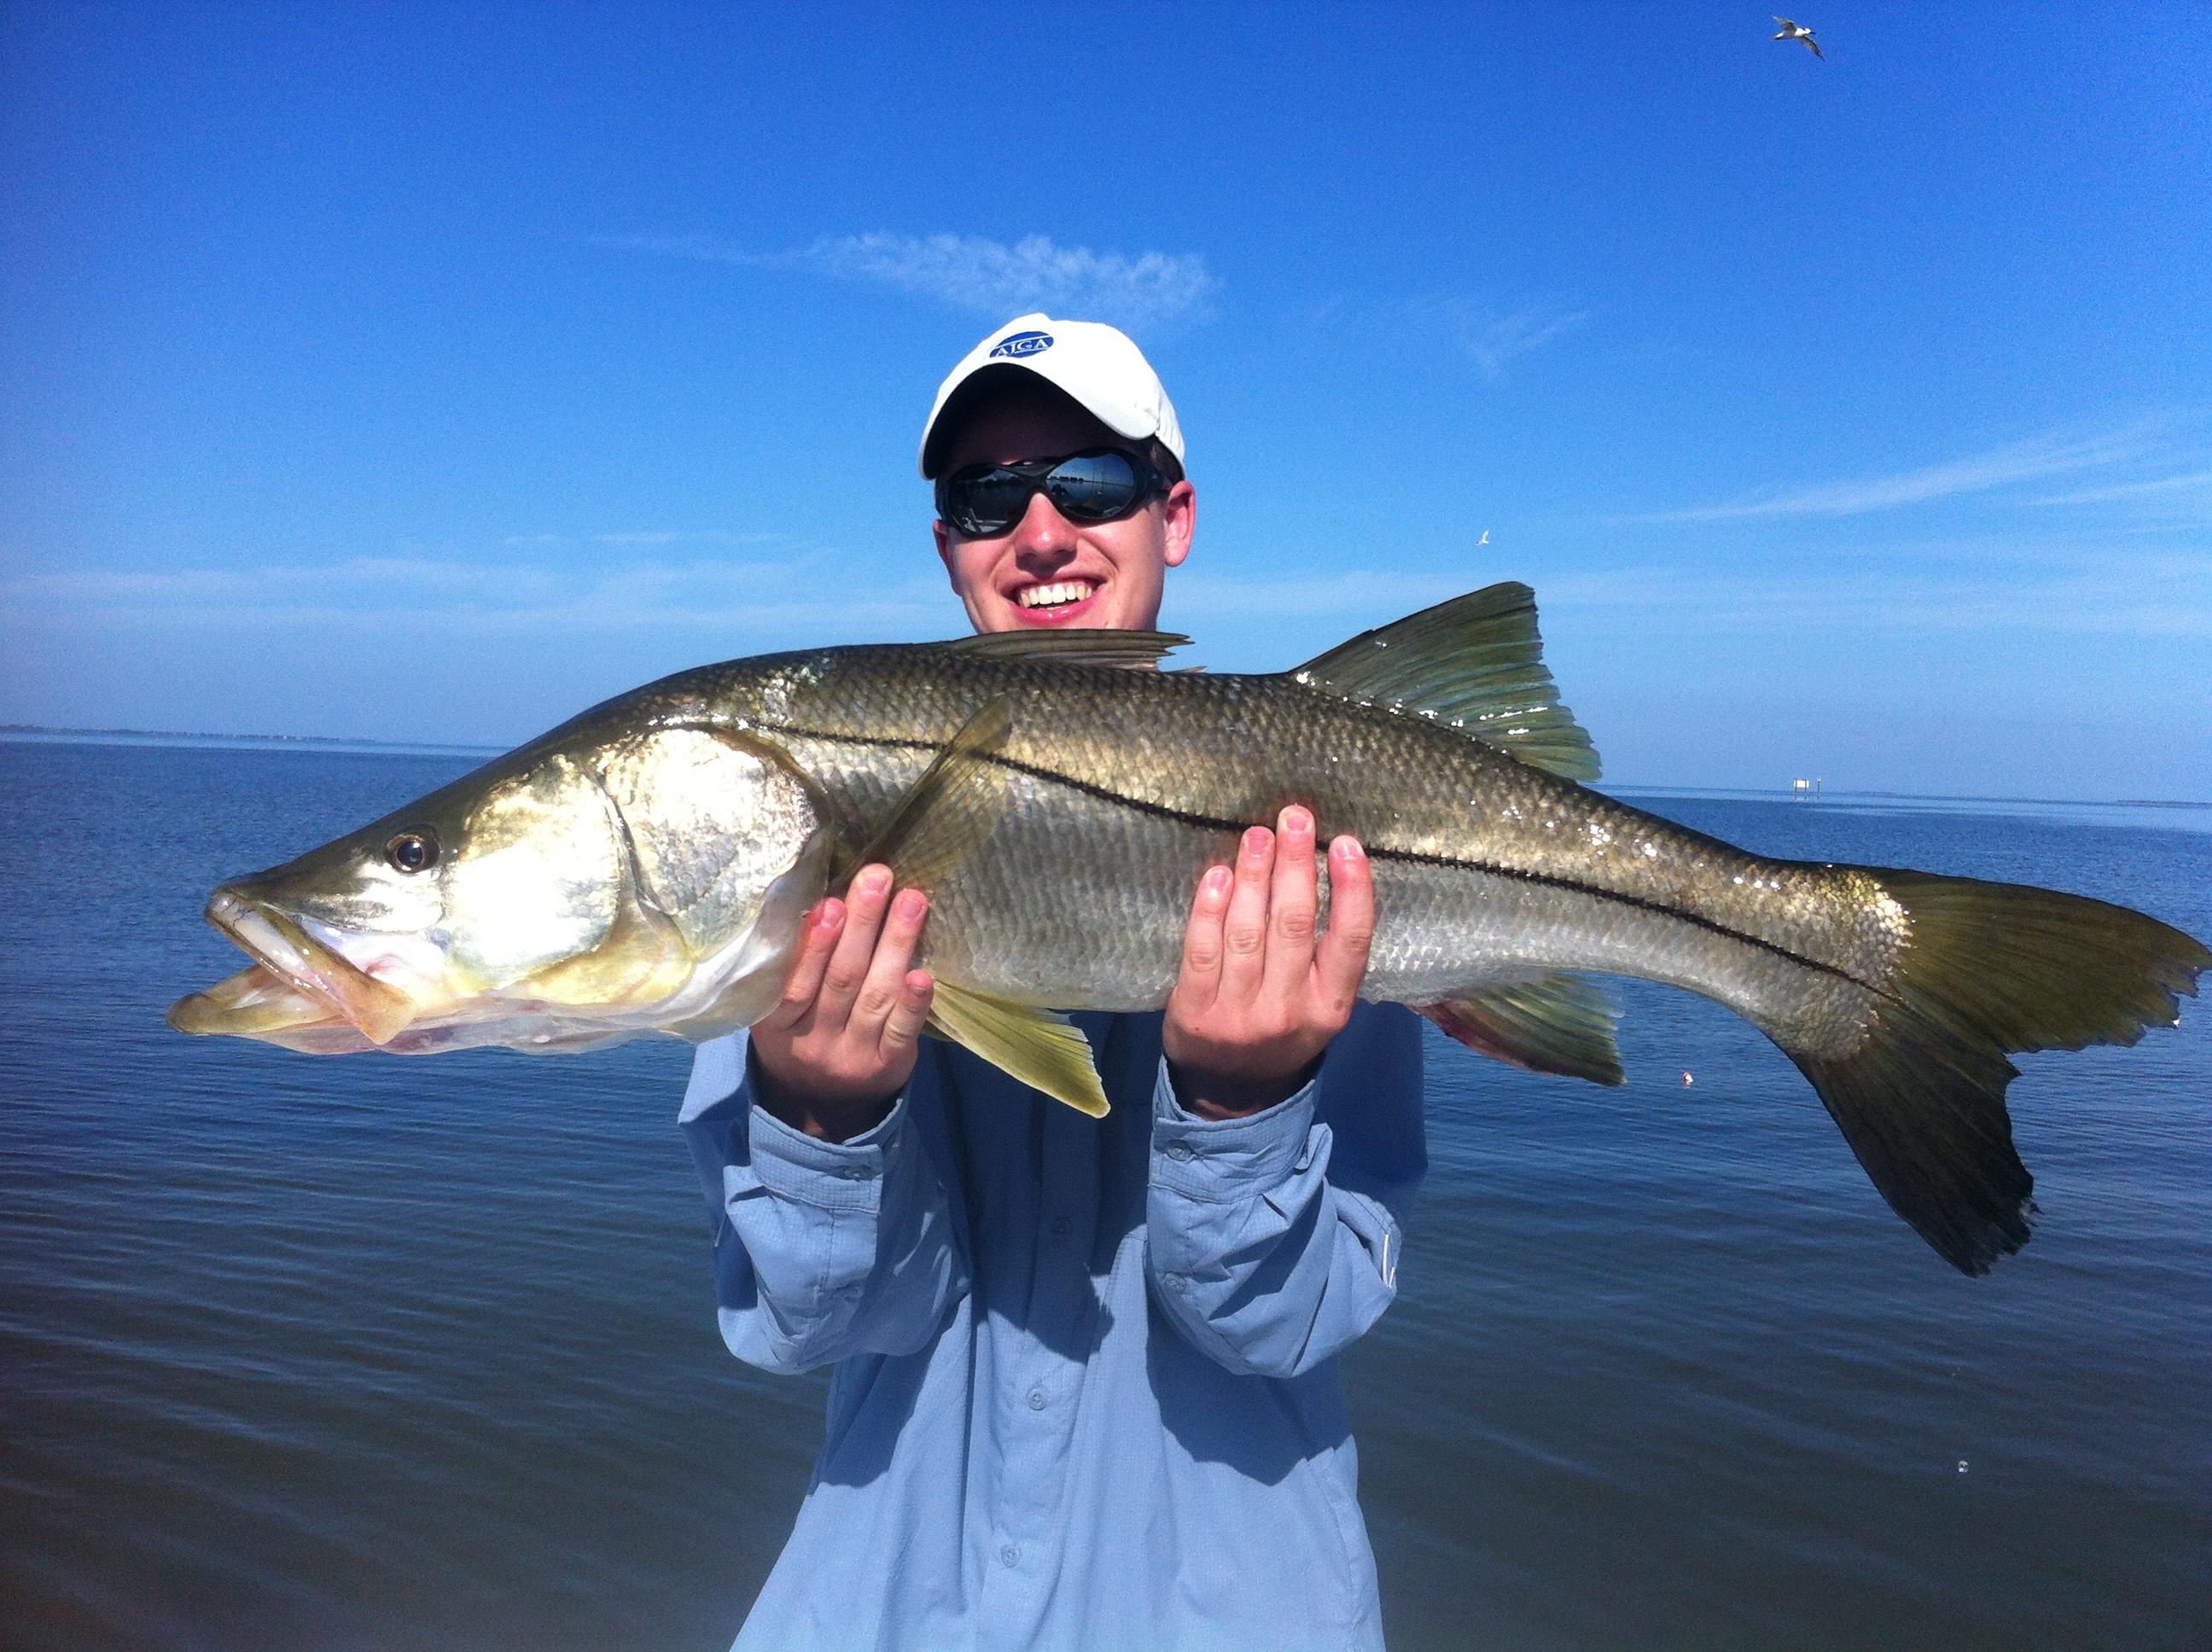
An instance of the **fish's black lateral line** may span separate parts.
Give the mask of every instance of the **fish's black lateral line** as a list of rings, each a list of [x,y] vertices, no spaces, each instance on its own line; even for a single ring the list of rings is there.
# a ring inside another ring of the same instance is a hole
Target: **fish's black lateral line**
[[[1689,925],[1847,982],[1887,999],[1892,996],[1885,988],[1842,969],[1698,914],[1616,890],[1526,869],[1402,849],[1363,846],[1370,859],[1493,876],[1616,903]],[[1007,769],[1072,789],[1114,805],[1197,829],[1241,834],[1249,823],[1212,817],[1121,793],[1094,783],[1000,754],[979,752],[975,756]],[[747,719],[749,726],[766,734],[861,746],[934,753],[943,743],[897,737],[873,736]]]

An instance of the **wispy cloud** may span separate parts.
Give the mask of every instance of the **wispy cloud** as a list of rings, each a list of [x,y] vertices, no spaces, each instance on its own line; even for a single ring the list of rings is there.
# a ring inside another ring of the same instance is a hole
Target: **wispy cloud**
[[[931,561],[908,578],[871,581],[857,594],[825,576],[832,555],[808,549],[761,561],[676,560],[610,552],[574,568],[507,557],[489,562],[411,557],[360,557],[336,562],[156,571],[58,569],[0,580],[0,622],[47,629],[149,629],[234,633],[328,626],[334,635],[441,638],[493,634],[554,638],[599,635],[641,629],[709,639],[703,658],[766,644],[955,635],[958,616]]]
[[[773,532],[739,532],[710,529],[707,530],[659,530],[577,534],[542,533],[509,536],[501,542],[508,548],[552,548],[587,545],[629,547],[635,546],[665,547],[681,544],[725,546],[757,546],[792,543],[790,535]]]
[[[1549,611],[1606,629],[1646,631],[1661,614],[1674,629],[1771,636],[1806,627],[1824,635],[1900,635],[1994,633],[2212,639],[2212,557],[2167,553],[2129,556],[2100,549],[2067,559],[2052,555],[2019,560],[2000,570],[1967,550],[1955,556],[1935,551],[1906,565],[1869,556],[1841,559],[1820,573],[1757,577],[1738,571],[1691,572],[1672,563],[1579,571],[1543,582],[1538,597]]]
[[[629,250],[763,269],[796,270],[845,281],[885,286],[994,317],[1042,308],[1140,325],[1202,317],[1220,287],[1201,255],[1145,252],[1132,255],[1060,245],[1039,234],[1011,243],[950,234],[921,236],[866,234],[823,238],[801,249],[762,252],[716,238],[696,236],[609,238],[601,244]]]
[[[472,650],[573,651],[580,658],[648,640],[668,657],[696,661],[796,646],[959,635],[965,623],[928,556],[859,579],[843,552],[795,543],[756,558],[672,556],[644,548],[605,545],[573,560],[507,551],[488,560],[408,556],[161,571],[53,567],[0,579],[0,637],[329,636],[335,645],[467,654]],[[2071,545],[1983,540],[1870,546],[1807,570],[1752,570],[1647,560],[1552,571],[1534,581],[1554,635],[1644,636],[1659,625],[1678,633],[1768,637],[1808,627],[1825,635],[2102,635],[2212,640],[2212,550],[2122,550],[2101,534]],[[1169,579],[1164,623],[1199,638],[1198,659],[1272,670],[1350,634],[1482,585],[1508,571],[1501,562],[1471,556],[1462,567],[1364,565],[1290,573],[1276,565],[1192,567]]]
[[[1233,615],[1239,620],[1373,616],[1350,629],[1377,623],[1460,594],[1485,581],[1474,576],[1376,568],[1352,568],[1336,572],[1286,575],[1279,572],[1246,574],[1192,568],[1172,576],[1167,582],[1163,623],[1172,629],[1179,625],[1203,629],[1209,616]]]
[[[1801,516],[1846,517],[1992,489],[2138,459],[2142,458],[2148,426],[2087,437],[2047,434],[1937,465],[1905,471],[1808,486],[1780,485],[1734,501],[1689,509],[1648,513],[1621,519],[1638,522],[1703,522]]]
[[[1443,323],[1464,354],[1490,380],[1500,379],[1510,361],[1550,343],[1586,323],[1593,312],[1547,302],[1506,307],[1468,296],[1417,302],[1413,308]]]
[[[1819,574],[1755,576],[1739,570],[1695,570],[1671,562],[1557,572],[1535,582],[1540,610],[1578,629],[1645,634],[1660,623],[1674,631],[1770,635],[1799,626],[1872,635],[1954,634],[1988,631],[2212,637],[2212,557],[2168,553],[2124,557],[2106,550],[2014,559],[2001,570],[1969,546],[1954,556],[1937,549],[1925,553],[1936,573],[1856,558]],[[1396,617],[1487,582],[1488,569],[1454,575],[1376,568],[1285,578],[1267,572],[1185,573],[1169,580],[1166,622],[1171,629],[1226,612],[1243,619],[1338,618],[1346,634]]]
[[[2201,491],[2212,491],[2212,469],[2143,481],[2075,491],[2039,499],[2031,502],[2044,505],[2069,505],[2140,501],[2160,502],[2171,497]]]

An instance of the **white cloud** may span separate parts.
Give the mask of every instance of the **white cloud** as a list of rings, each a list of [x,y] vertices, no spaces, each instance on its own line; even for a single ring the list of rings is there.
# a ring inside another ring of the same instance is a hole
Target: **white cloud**
[[[1146,252],[1133,255],[1060,245],[1036,234],[1011,245],[985,238],[943,234],[925,236],[865,234],[823,238],[803,248],[764,253],[710,237],[630,237],[608,240],[604,244],[633,250],[756,268],[792,270],[848,281],[883,285],[998,318],[1039,308],[1135,324],[1202,317],[1220,285],[1200,255]]]
[[[1571,623],[1580,632],[1644,634],[1660,623],[1676,632],[1771,635],[1799,627],[1865,635],[1956,634],[1995,631],[2212,638],[2212,555],[2171,551],[2125,554],[2102,544],[2027,552],[1971,543],[1932,544],[1843,557],[1813,573],[1705,569],[1671,561],[1563,570],[1531,578],[1540,614]],[[1491,582],[1493,568],[1455,574],[1374,568],[1284,578],[1267,574],[1193,570],[1170,578],[1164,624],[1206,635],[1226,616],[1275,621],[1325,617],[1341,622],[1331,630],[1346,636]]]
[[[791,535],[773,532],[740,532],[711,530],[657,530],[571,535],[546,533],[507,536],[501,543],[512,549],[579,545],[633,546],[665,546],[686,544],[727,546],[791,544]]]
[[[331,638],[333,646],[471,654],[500,649],[596,658],[610,646],[694,662],[793,647],[960,635],[966,625],[931,558],[857,578],[849,557],[835,549],[797,544],[750,558],[672,556],[652,546],[605,545],[568,562],[507,551],[494,561],[409,556],[155,571],[58,568],[0,579],[0,637],[52,639],[62,647],[102,636]],[[2124,550],[2097,535],[2070,544],[2023,545],[1994,538],[1855,547],[1807,571],[1726,568],[1648,557],[1610,568],[1558,568],[1532,580],[1551,635],[1641,637],[1659,627],[1686,635],[1771,637],[1800,629],[1825,635],[2092,635],[2212,640],[2212,550]],[[1492,581],[1504,566],[1478,556],[1462,568],[1370,565],[1285,574],[1272,567],[1193,566],[1170,577],[1164,624],[1198,637],[1196,659],[1275,669],[1347,636]]]
[[[1170,629],[1203,627],[1208,616],[1234,615],[1239,619],[1374,616],[1348,626],[1346,635],[1458,595],[1486,581],[1462,576],[1369,569],[1287,576],[1214,572],[1194,568],[1169,578],[1162,621]]]
[[[1416,301],[1412,307],[1416,314],[1440,321],[1461,349],[1489,380],[1500,379],[1510,361],[1557,340],[1588,321],[1592,312],[1548,303],[1533,303],[1510,310],[1472,297]]]
[[[2065,505],[2138,501],[2161,502],[2167,496],[2201,491],[2212,491],[2212,470],[2106,487],[2080,490],[2036,500],[2034,503],[2046,505]]]
[[[1583,324],[1589,316],[1587,311],[1567,312],[1536,306],[1480,323],[1463,322],[1459,337],[1463,349],[1489,378],[1501,377],[1507,361],[1540,348]]]
[[[1886,510],[2133,460],[2141,457],[2142,428],[2089,437],[2040,436],[1948,462],[1902,472],[1802,487],[1778,486],[1763,494],[1718,505],[1646,514],[1621,519],[1638,522],[1696,522],[1802,516],[1841,517]]]
[[[349,636],[370,633],[437,637],[490,634],[580,637],[644,629],[715,639],[705,658],[760,647],[957,634],[959,617],[932,564],[908,580],[867,581],[866,596],[844,595],[826,574],[829,553],[798,547],[787,556],[755,562],[675,560],[611,553],[575,568],[513,561],[487,562],[420,558],[358,558],[331,564],[145,571],[76,569],[32,573],[0,581],[0,621],[47,629],[137,628],[221,633],[322,627]]]
[[[2073,560],[2025,559],[2002,573],[1966,557],[1930,559],[1931,573],[1901,565],[1871,565],[1871,558],[1842,558],[1832,570],[1807,574],[1692,572],[1674,565],[1644,565],[1578,572],[1539,583],[1539,605],[1589,625],[1644,631],[1659,614],[1676,630],[1776,635],[1796,628],[1824,635],[1914,635],[1998,632],[2212,638],[2212,557],[2167,555],[2128,557],[2105,550]]]

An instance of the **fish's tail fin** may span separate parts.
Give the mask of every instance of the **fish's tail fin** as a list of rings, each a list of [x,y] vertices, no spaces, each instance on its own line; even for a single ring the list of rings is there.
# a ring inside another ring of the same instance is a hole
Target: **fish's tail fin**
[[[2148,1026],[2177,1024],[2179,994],[2195,995],[2197,975],[2212,966],[2212,951],[2184,932],[2131,909],[2046,890],[1896,870],[1859,868],[1905,910],[1910,933],[1857,1047],[1839,1056],[1785,1049],[1810,1080],[1876,1187],[1898,1214],[1960,1272],[1978,1275],[2027,1242],[2033,1214],[2033,1181],[2014,1148],[2003,1091],[2016,1072],[2010,1053],[2136,1042]]]

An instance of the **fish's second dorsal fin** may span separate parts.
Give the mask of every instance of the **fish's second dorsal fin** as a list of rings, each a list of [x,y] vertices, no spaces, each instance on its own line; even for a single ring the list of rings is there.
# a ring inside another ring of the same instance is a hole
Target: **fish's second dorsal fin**
[[[1178,634],[1149,631],[1071,629],[984,633],[935,645],[963,655],[1004,662],[1036,663],[1152,669],[1170,652],[1189,645],[1189,637]]]
[[[1529,765],[1577,781],[1595,780],[1601,768],[1591,738],[1559,701],[1553,679],[1542,660],[1534,592],[1524,584],[1506,581],[1459,597],[1351,639],[1289,673],[1299,683],[1364,702],[1420,715],[1490,743]]]

